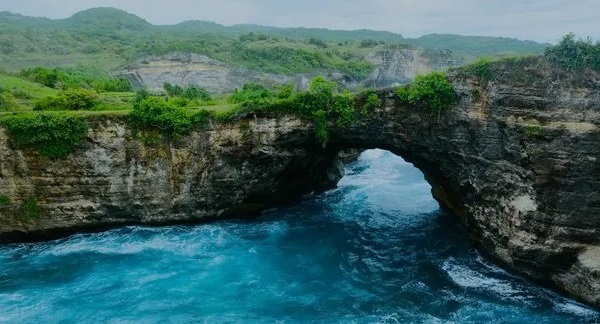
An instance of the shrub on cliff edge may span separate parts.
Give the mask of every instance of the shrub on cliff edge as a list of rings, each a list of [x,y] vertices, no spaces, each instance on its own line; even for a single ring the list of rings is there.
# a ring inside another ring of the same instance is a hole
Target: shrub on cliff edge
[[[27,113],[11,117],[4,122],[12,139],[14,144],[19,148],[32,148],[37,150],[41,156],[53,159],[62,157],[68,155],[72,149],[83,142],[88,130],[88,124],[82,119],[53,112],[44,112],[42,113]]]
[[[561,41],[557,45],[546,49],[544,56],[553,62],[572,70],[580,70],[587,67],[600,72],[600,41],[593,45],[591,39],[583,40],[582,39],[576,40],[574,34],[571,33],[564,36]]]
[[[418,75],[409,86],[399,88],[397,91],[398,98],[401,103],[407,104],[419,107],[428,108],[432,114],[438,114],[442,111],[447,108],[455,101],[456,97],[455,89],[444,73],[440,72],[433,72],[426,75]]]
[[[173,138],[177,138],[186,134],[191,131],[192,125],[191,116],[185,108],[172,106],[161,98],[151,96],[141,99],[135,103],[133,111],[129,113],[128,120],[135,129],[157,129],[163,134]]]

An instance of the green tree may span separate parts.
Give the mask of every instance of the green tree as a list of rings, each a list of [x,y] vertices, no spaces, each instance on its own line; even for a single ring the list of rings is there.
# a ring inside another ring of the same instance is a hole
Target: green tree
[[[564,36],[560,42],[555,46],[546,49],[545,56],[555,63],[573,70],[580,70],[586,67],[599,71],[600,71],[600,42],[598,42],[594,45],[590,39],[584,40],[581,39],[577,40],[572,32],[571,33]]]
[[[183,95],[184,90],[181,86],[177,85],[173,85],[167,82],[165,82],[163,86],[168,95],[172,97],[178,97]]]
[[[406,87],[402,87],[397,90],[398,99],[402,103],[428,108],[432,114],[438,114],[443,110],[447,108],[453,103],[456,98],[456,94],[453,86],[447,78],[445,74],[441,72],[433,72],[426,75],[418,75],[410,85]]]
[[[43,98],[34,103],[34,110],[90,110],[96,107],[100,102],[98,95],[95,91],[86,89],[68,89],[60,92],[58,96],[52,97],[52,96]]]
[[[190,85],[192,86],[187,87],[183,93],[182,96],[190,100],[195,100],[208,101],[212,100],[210,93],[205,89],[194,85]]]
[[[273,97],[273,93],[264,86],[260,84],[254,83],[249,83],[245,84],[241,90],[236,89],[234,93],[229,99],[230,103],[259,102],[265,102],[271,100]]]
[[[188,133],[192,127],[192,122],[191,117],[185,108],[177,107],[169,105],[165,100],[157,97],[147,97],[134,105],[133,111],[129,113],[128,120],[133,127],[139,129],[155,129],[159,131],[163,134],[172,138],[178,138]]]

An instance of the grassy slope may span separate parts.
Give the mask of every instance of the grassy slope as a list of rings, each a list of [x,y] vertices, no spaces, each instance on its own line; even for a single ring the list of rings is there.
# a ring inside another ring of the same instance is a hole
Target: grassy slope
[[[32,82],[19,77],[0,73],[0,87],[9,91],[16,90],[24,94],[27,99],[16,99],[19,105],[18,111],[4,112],[0,111],[0,121],[5,119],[14,114],[20,112],[33,111],[33,106],[35,101],[44,97],[58,95],[59,91],[55,89],[49,88],[38,83]],[[132,110],[132,103],[135,97],[135,93],[131,92],[103,92],[99,94],[100,104],[94,111],[71,111],[63,112],[71,115],[84,117],[105,116],[124,116]],[[218,112],[224,112],[232,109],[234,105],[227,103],[226,97],[221,97],[210,103],[210,105],[191,107],[187,108],[191,112],[196,112],[201,109]]]
[[[55,95],[59,92],[54,89],[46,87],[38,83],[33,82],[17,77],[4,74],[0,74],[0,85],[6,89],[16,88],[26,93],[30,97],[38,99],[47,96],[51,96]]]
[[[312,28],[281,28],[253,25],[225,26],[208,22],[191,21],[169,26],[155,26],[138,17],[123,11],[111,8],[97,8],[80,12],[67,19],[54,20],[24,16],[0,11],[0,68],[15,72],[23,68],[35,66],[50,66],[71,67],[84,65],[95,66],[106,72],[116,68],[138,57],[146,55],[158,55],[176,51],[188,51],[200,53],[233,65],[271,72],[286,73],[310,72],[316,69],[341,70],[359,77],[371,68],[362,58],[372,51],[397,46],[417,46],[435,52],[451,50],[455,56],[470,59],[483,55],[498,56],[509,54],[517,55],[541,53],[546,45],[506,38],[478,37],[468,37],[453,35],[428,35],[413,40],[394,33],[368,30],[343,31]],[[45,96],[55,96],[59,91],[13,76],[0,73],[0,85],[8,89],[16,88],[28,95],[29,99],[17,99],[22,111],[32,110],[34,101]],[[111,115],[125,115],[131,108],[134,93],[100,93],[101,105],[98,111],[69,113],[84,116]],[[220,98],[214,105],[201,108],[220,112],[229,110],[233,107]],[[381,44],[361,45],[362,40],[372,40],[386,42]],[[324,41],[321,45],[308,42],[312,38]],[[192,111],[201,107],[191,107]],[[8,113],[0,113],[5,118]]]
[[[270,72],[289,73],[307,72],[317,69],[347,69],[342,63],[347,61],[351,65],[360,65],[365,54],[385,46],[359,47],[360,41],[368,39],[383,41],[388,45],[405,44],[421,47],[435,51],[451,49],[457,57],[469,59],[484,55],[493,56],[508,54],[532,54],[541,53],[546,45],[506,38],[478,37],[468,37],[453,35],[430,35],[415,39],[405,38],[395,33],[367,30],[345,31],[308,28],[280,28],[251,25],[224,26],[213,23],[193,21],[170,26],[154,26],[140,18],[120,10],[109,8],[97,8],[84,11],[62,20],[27,17],[6,12],[0,13],[0,67],[13,71],[29,66],[72,66],[79,63],[96,64],[107,70],[113,69],[137,57],[179,51],[197,52],[231,64]],[[251,32],[269,34],[268,39],[242,42],[238,38]],[[307,44],[309,37],[327,41],[327,49]],[[360,71],[348,69],[349,73],[360,75]]]

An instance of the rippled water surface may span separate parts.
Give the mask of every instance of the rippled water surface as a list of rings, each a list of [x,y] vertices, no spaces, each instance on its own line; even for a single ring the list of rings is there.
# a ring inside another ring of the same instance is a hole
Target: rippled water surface
[[[600,316],[594,311],[503,271],[480,256],[467,242],[464,230],[452,216],[440,212],[420,172],[391,153],[375,150],[365,152],[359,161],[348,166],[347,175],[336,190],[320,195],[307,197],[293,206],[270,211],[259,220],[248,222],[233,221],[190,227],[145,228],[130,227],[97,234],[78,235],[64,240],[41,244],[14,245],[0,248],[0,322],[15,323],[125,323],[266,322],[293,323],[300,322],[351,323],[600,323]]]

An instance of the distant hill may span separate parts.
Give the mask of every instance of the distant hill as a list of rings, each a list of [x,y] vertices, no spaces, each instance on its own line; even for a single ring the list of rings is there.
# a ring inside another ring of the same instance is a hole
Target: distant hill
[[[68,18],[57,21],[58,25],[71,29],[92,28],[97,28],[109,30],[114,29],[137,31],[149,30],[153,26],[145,20],[139,17],[121,10],[113,8],[94,8],[79,12]]]
[[[69,18],[53,20],[45,18],[31,17],[5,12],[0,12],[0,67],[11,70],[34,66],[64,66],[82,64],[94,64],[110,70],[145,56],[152,56],[175,52],[190,52],[204,55],[231,65],[261,71],[287,74],[311,72],[316,69],[342,72],[357,78],[364,77],[371,70],[371,65],[365,61],[365,56],[375,51],[398,47],[418,47],[429,51],[434,55],[439,52],[449,53],[462,60],[471,60],[481,56],[527,55],[542,53],[547,44],[508,38],[482,37],[472,37],[453,35],[429,35],[414,39],[390,32],[369,30],[333,30],[314,28],[282,28],[254,25],[225,26],[210,22],[198,21],[188,21],[173,25],[153,25],[139,17],[116,8],[93,8],[75,14]]]

